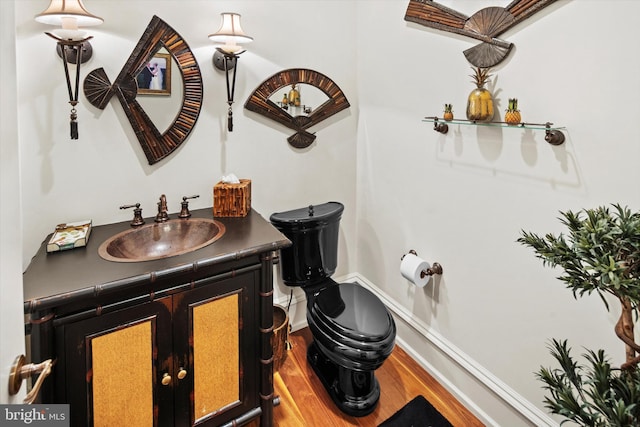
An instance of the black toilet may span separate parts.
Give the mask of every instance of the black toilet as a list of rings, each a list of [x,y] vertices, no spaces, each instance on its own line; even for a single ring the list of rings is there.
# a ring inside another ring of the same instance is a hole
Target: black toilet
[[[282,249],[280,263],[283,282],[289,286],[299,286],[304,289],[307,300],[307,320],[314,339],[307,351],[307,358],[337,406],[348,415],[363,416],[373,412],[379,400],[380,388],[374,372],[393,351],[396,329],[393,318],[381,301],[370,291],[355,283],[337,283],[330,278],[337,266],[337,257],[339,224],[344,208],[340,202],[330,202],[289,211],[271,214],[270,222],[292,241],[292,246]]]

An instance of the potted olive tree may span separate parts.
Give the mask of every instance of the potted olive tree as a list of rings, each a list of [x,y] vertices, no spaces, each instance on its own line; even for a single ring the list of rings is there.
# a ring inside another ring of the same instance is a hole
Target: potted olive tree
[[[545,406],[553,413],[565,417],[563,423],[571,421],[583,426],[640,426],[640,345],[635,341],[634,324],[638,319],[640,299],[640,212],[633,212],[618,205],[574,212],[562,212],[560,220],[568,230],[567,234],[547,234],[543,237],[523,230],[518,242],[532,248],[545,265],[563,268],[563,274],[557,278],[572,291],[575,298],[594,293],[598,294],[609,311],[606,295],[613,295],[621,304],[621,315],[614,329],[616,335],[625,345],[625,362],[619,367],[612,366],[604,350],[585,350],[583,365],[576,361],[566,340],[553,339],[549,346],[551,353],[559,364],[558,368],[541,368],[536,374],[548,393],[545,397]]]

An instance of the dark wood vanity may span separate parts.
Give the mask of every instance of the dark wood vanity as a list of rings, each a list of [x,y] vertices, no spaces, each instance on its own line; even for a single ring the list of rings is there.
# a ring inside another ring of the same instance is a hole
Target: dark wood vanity
[[[39,400],[43,403],[70,403],[71,426],[201,426],[240,425],[259,417],[261,427],[273,424],[273,355],[271,341],[273,326],[273,267],[276,251],[289,245],[289,241],[258,213],[252,210],[248,216],[240,218],[215,218],[226,226],[225,235],[213,244],[186,254],[152,261],[125,263],[104,260],[97,254],[100,244],[115,234],[130,228],[129,221],[93,227],[87,247],[46,254],[45,241],[24,274],[24,283],[26,331],[30,340],[31,361],[53,359],[55,363],[51,376],[45,380]],[[192,211],[194,218],[212,218],[211,208]]]

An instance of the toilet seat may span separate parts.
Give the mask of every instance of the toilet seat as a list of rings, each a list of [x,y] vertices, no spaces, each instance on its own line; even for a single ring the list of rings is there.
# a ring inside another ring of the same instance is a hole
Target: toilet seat
[[[353,283],[343,283],[336,286],[331,286],[324,289],[315,296],[314,302],[311,308],[316,316],[333,329],[337,330],[340,334],[355,340],[367,342],[376,342],[382,340],[388,336],[391,326],[387,309],[383,304],[372,292],[360,285]]]
[[[395,340],[395,324],[390,314],[382,302],[371,292],[360,285],[353,283],[334,284],[329,286],[316,294],[308,308],[307,318],[310,327],[319,347],[323,349],[325,354],[336,363],[358,370],[377,369],[390,354],[393,349]]]

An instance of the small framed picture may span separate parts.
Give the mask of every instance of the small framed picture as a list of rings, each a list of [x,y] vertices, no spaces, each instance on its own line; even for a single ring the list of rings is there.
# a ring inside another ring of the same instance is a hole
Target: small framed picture
[[[171,58],[170,54],[160,53],[156,53],[146,64],[146,65],[136,77],[138,88],[138,94],[151,95],[171,95]]]

